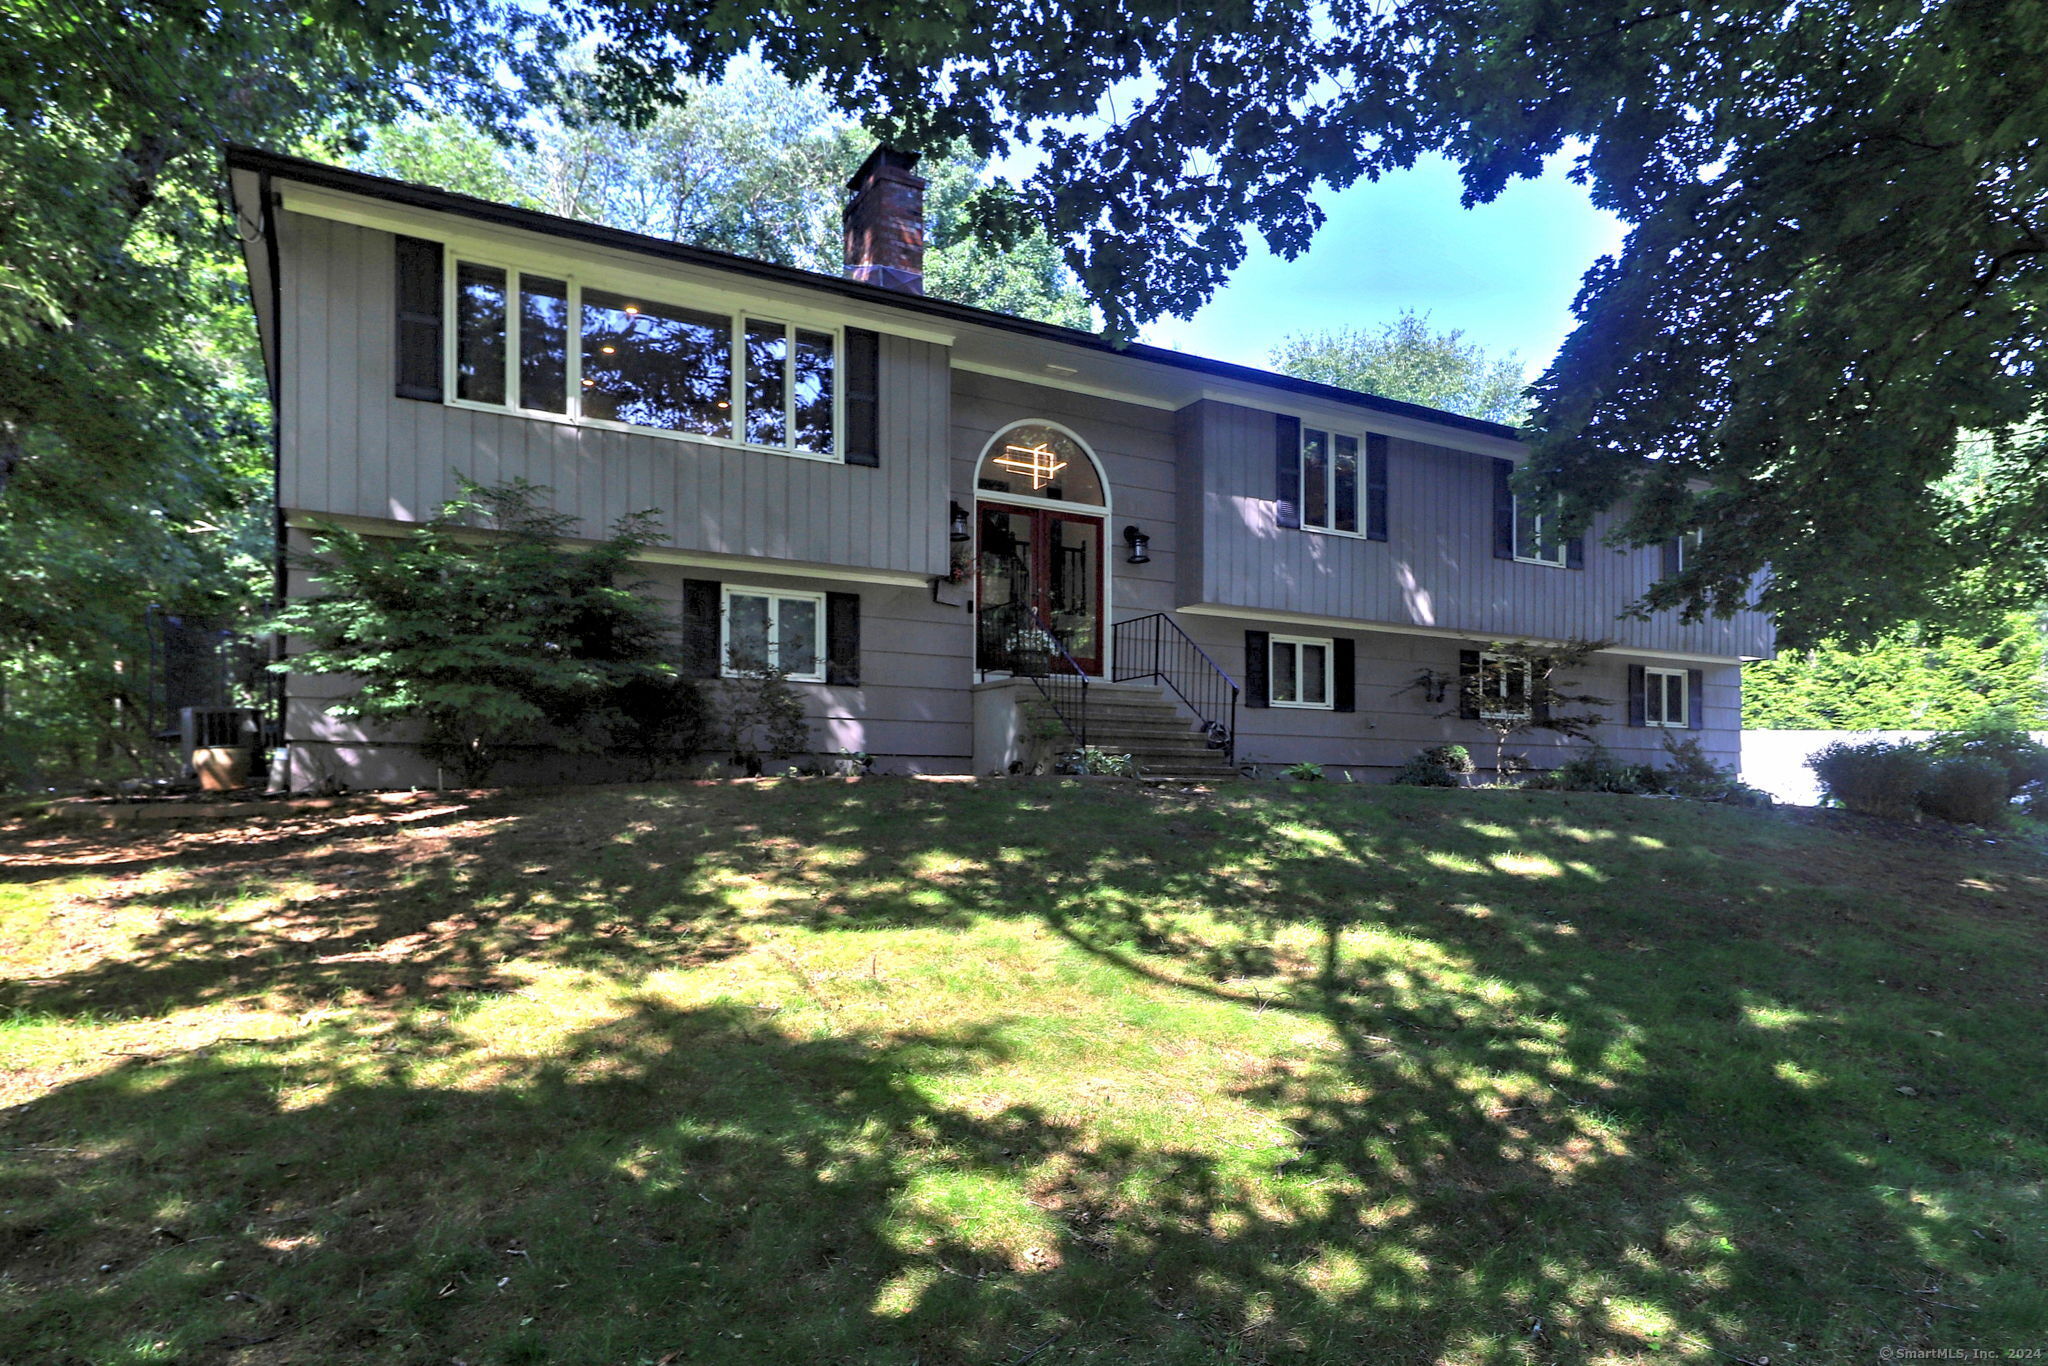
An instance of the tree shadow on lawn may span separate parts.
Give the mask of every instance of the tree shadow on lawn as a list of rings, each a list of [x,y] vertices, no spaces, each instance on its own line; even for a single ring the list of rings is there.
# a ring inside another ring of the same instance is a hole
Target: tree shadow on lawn
[[[1982,1002],[1983,1037],[1942,974],[2010,944],[1947,939],[1826,894],[1796,876],[1824,840],[1783,834],[1785,860],[1740,879],[1729,839],[1764,827],[1704,811],[1689,849],[1626,833],[1626,806],[1549,800],[1381,806],[1342,795],[1142,801],[1087,790],[921,793],[865,789],[528,803],[411,861],[341,846],[313,860],[331,891],[283,906],[257,928],[180,920],[146,935],[129,956],[7,991],[8,1001],[62,1014],[86,1006],[156,1012],[246,993],[360,1004],[363,1036],[219,1046],[78,1080],[0,1117],[13,1214],[0,1221],[0,1359],[65,1360],[176,1360],[759,1361],[1539,1361],[1868,1357],[1878,1346],[1955,1345],[2034,1323],[1944,1307],[1999,1276],[2008,1236],[1977,1225],[1966,1173],[2014,1161],[1991,1144],[2040,1121],[1991,1093],[2019,1002]],[[506,1055],[459,1021],[378,1010],[396,997],[509,984],[515,960],[596,967],[625,980],[739,948],[759,926],[965,926],[987,916],[1037,920],[1149,990],[1272,1015],[1273,1045],[1232,1091],[1289,1139],[1268,1151],[1125,1138],[1087,1111],[948,1103],[930,1081],[1018,1058],[1029,1001],[963,1030],[793,1037],[741,1006],[684,1009],[642,994],[537,1063]],[[1889,1016],[1861,1020],[1864,972],[1914,950],[1895,1010],[1942,1012],[1948,1073]],[[261,863],[195,869],[181,897],[244,887]],[[1905,1160],[1937,1196],[1881,1198],[1882,1164]],[[1925,1099],[1867,1093],[1890,1066],[1912,1069]],[[1850,1059],[1887,1047],[1866,1076]]]

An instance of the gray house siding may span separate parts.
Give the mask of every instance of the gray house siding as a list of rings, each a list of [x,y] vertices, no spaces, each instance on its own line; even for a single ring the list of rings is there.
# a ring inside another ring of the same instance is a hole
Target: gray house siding
[[[667,548],[936,576],[945,571],[949,379],[945,347],[884,334],[880,346],[881,466],[866,468],[394,397],[394,236],[371,229],[287,212],[281,216],[282,313],[281,502],[287,510],[415,522],[456,493],[459,474],[488,484],[520,477],[553,488],[556,508],[577,518],[576,534],[595,538],[628,512],[659,509]]]
[[[1327,766],[1359,768],[1361,777],[1381,777],[1424,747],[1453,742],[1466,745],[1480,764],[1491,765],[1492,732],[1456,715],[1455,683],[1443,702],[1431,703],[1415,683],[1426,670],[1456,678],[1461,650],[1483,647],[1484,639],[1460,640],[1383,632],[1283,626],[1252,615],[1235,619],[1191,613],[1180,618],[1182,625],[1226,670],[1243,679],[1247,630],[1355,641],[1355,712],[1284,707],[1239,707],[1238,758],[1266,770],[1306,760]],[[1669,766],[1663,737],[1698,738],[1715,761],[1733,769],[1739,760],[1740,667],[1734,663],[1701,666],[1705,708],[1702,729],[1671,732],[1628,725],[1628,666],[1658,662],[1617,651],[1567,675],[1577,691],[1608,700],[1593,710],[1606,717],[1597,738],[1621,761]],[[1551,767],[1585,745],[1540,730],[1514,738],[1506,748],[1543,767]]]
[[[1501,638],[1617,640],[1624,648],[1730,659],[1771,653],[1770,624],[1756,612],[1687,627],[1670,612],[1645,622],[1619,620],[1618,611],[1641,594],[1661,571],[1655,550],[1618,551],[1601,544],[1607,521],[1598,519],[1587,535],[1583,570],[1496,559],[1493,547],[1492,458],[1399,438],[1388,442],[1389,534],[1385,542],[1278,526],[1275,511],[1275,414],[1204,399],[1183,425],[1191,463],[1200,469],[1202,554],[1183,588],[1184,601]]]
[[[1047,420],[1069,429],[1093,451],[1109,481],[1107,624],[1166,611],[1236,680],[1245,681],[1245,630],[1354,641],[1356,711],[1239,707],[1238,757],[1264,767],[1307,761],[1383,775],[1424,745],[1462,741],[1481,759],[1487,732],[1427,701],[1413,685],[1424,669],[1455,675],[1460,651],[1497,639],[1611,638],[1620,645],[1578,676],[1588,690],[1614,699],[1601,739],[1623,759],[1663,763],[1662,732],[1625,725],[1627,667],[1684,657],[1703,671],[1705,728],[1693,732],[1722,763],[1736,762],[1740,657],[1771,653],[1769,622],[1757,614],[1685,627],[1669,614],[1644,623],[1617,619],[1661,571],[1655,551],[1616,552],[1588,535],[1584,569],[1555,568],[1494,558],[1491,456],[1396,435],[1388,444],[1389,526],[1386,541],[1279,527],[1275,516],[1275,412],[1294,411],[1276,390],[1273,410],[1135,386],[1140,403],[958,367],[947,345],[880,330],[878,469],[395,397],[394,234],[327,217],[279,213],[279,502],[293,525],[318,516],[357,518],[365,530],[398,532],[456,494],[458,475],[489,483],[520,477],[549,487],[579,536],[598,538],[623,514],[656,509],[664,530],[645,567],[652,593],[677,617],[687,578],[861,595],[861,684],[802,684],[817,754],[865,750],[891,772],[964,772],[975,750],[973,611],[937,603],[927,581],[950,568],[949,503],[974,507],[977,462],[991,438],[1016,421]],[[349,680],[293,674],[287,682],[286,734],[300,786],[331,777],[360,787],[436,781],[405,733],[371,734],[326,712]],[[570,759],[507,769],[505,782],[605,776]],[[1511,746],[1543,765],[1563,757],[1555,739],[1538,733]],[[1149,564],[1130,565],[1122,533],[1130,525],[1149,536]],[[1444,426],[1444,439],[1484,449],[1506,441]],[[871,305],[857,324],[879,330],[896,315]],[[1361,412],[1350,430],[1374,430],[1373,413]],[[302,571],[291,591],[313,591]]]
[[[928,590],[740,571],[718,572],[648,564],[643,569],[649,592],[679,629],[684,579],[716,578],[720,583],[823,592],[858,590],[861,604],[860,686],[792,683],[806,703],[814,753],[827,759],[843,751],[869,753],[886,772],[956,773],[965,771],[972,746],[970,697],[965,666],[971,649],[971,622],[965,611],[935,605]],[[332,716],[326,708],[349,693],[354,681],[340,676],[293,673],[285,681],[285,730],[298,790],[337,780],[355,788],[439,785],[444,776],[417,751],[417,735],[402,728],[373,728]],[[571,756],[536,762],[509,762],[492,780],[499,782],[588,781],[617,776],[605,762]],[[291,591],[296,598],[317,590],[303,568],[292,574]],[[307,552],[311,542],[301,532],[292,536],[295,551]],[[725,757],[713,751],[703,756],[705,766]],[[722,684],[706,681],[713,698]]]

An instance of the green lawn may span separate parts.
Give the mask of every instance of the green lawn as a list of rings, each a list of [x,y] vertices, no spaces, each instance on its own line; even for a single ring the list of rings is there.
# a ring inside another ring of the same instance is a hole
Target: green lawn
[[[0,1362],[559,1363],[1878,1362],[1881,1349],[2048,1347],[2048,1085],[2048,864],[2024,847],[1857,833],[1784,816],[1637,798],[1262,784],[1183,796],[1086,782],[878,782],[655,787],[428,801],[184,833],[88,834],[42,821],[0,835]]]

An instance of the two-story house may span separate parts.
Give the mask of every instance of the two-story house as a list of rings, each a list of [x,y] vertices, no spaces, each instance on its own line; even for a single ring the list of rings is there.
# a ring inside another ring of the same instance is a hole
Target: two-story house
[[[396,533],[457,493],[457,477],[544,483],[590,538],[630,511],[660,508],[666,539],[646,555],[646,578],[677,615],[680,665],[711,678],[737,661],[780,668],[808,695],[818,752],[866,751],[885,772],[1002,772],[1023,758],[1019,672],[1089,677],[1095,740],[1145,751],[1155,768],[1199,768],[1206,735],[1209,765],[1313,762],[1385,774],[1424,745],[1484,739],[1473,709],[1514,711],[1522,682],[1484,657],[1489,641],[1616,640],[1576,679],[1611,702],[1600,738],[1622,757],[1655,762],[1669,731],[1690,731],[1726,764],[1737,759],[1740,661],[1771,653],[1771,628],[1757,613],[1699,624],[1619,618],[1675,554],[1551,536],[1543,510],[1518,505],[1507,476],[1524,454],[1511,428],[1396,401],[935,300],[921,295],[922,187],[910,158],[878,150],[849,186],[846,278],[809,273],[248,149],[228,158],[276,410],[279,535],[302,548],[312,519]],[[291,675],[282,724],[295,786],[330,777],[361,787],[435,779],[401,735],[367,733],[325,711],[347,680]],[[1516,742],[1539,765],[1558,761],[1556,742],[1540,734]],[[1489,681],[1479,702],[1461,682],[1477,670]]]

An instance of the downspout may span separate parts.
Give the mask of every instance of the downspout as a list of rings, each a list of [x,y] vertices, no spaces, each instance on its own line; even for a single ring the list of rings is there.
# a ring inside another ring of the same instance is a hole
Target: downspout
[[[284,610],[288,588],[286,525],[281,503],[281,478],[282,386],[280,373],[284,357],[281,273],[275,206],[277,201],[269,170],[259,173],[260,222],[267,270],[276,361],[264,366],[271,405],[273,564],[272,615]],[[272,708],[277,744],[273,752],[286,755],[282,787],[288,793],[292,787],[290,750],[286,735],[286,676],[274,673],[275,693]],[[273,632],[268,646],[271,663],[283,662],[283,637]],[[277,787],[280,775],[272,773],[266,786]],[[263,343],[259,332],[259,353]]]

